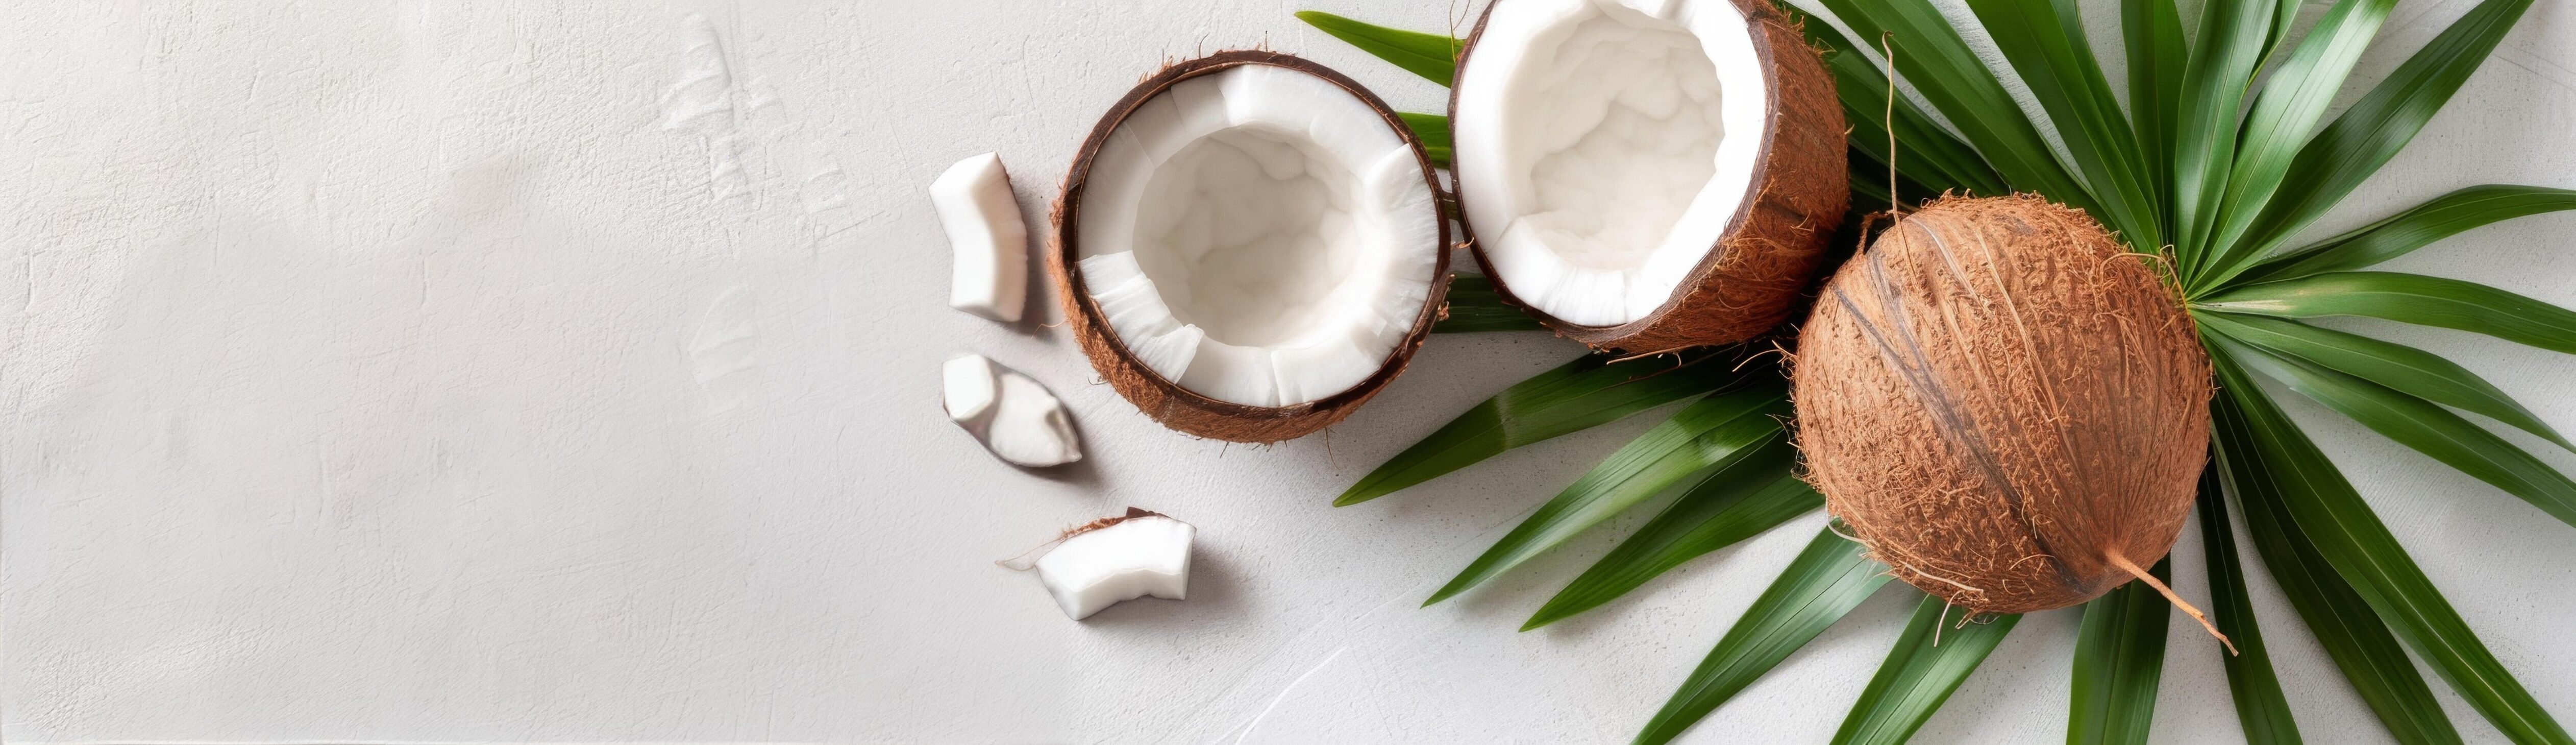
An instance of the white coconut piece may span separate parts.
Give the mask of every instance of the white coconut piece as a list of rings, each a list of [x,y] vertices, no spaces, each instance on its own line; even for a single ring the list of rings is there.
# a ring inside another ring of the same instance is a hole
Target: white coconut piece
[[[1272,64],[1244,64],[1178,81],[1139,103],[1107,136],[1092,159],[1079,206],[1077,256],[1084,287],[1120,346],[1163,380],[1215,401],[1258,407],[1290,407],[1353,390],[1388,365],[1421,316],[1444,258],[1441,212],[1414,147],[1371,102],[1315,73]]]
[[[1048,467],[1077,461],[1081,458],[1080,441],[1060,400],[1036,380],[979,355],[968,354],[949,360],[943,367],[943,405],[955,423],[976,437],[992,454],[1009,463],[1027,467]]]
[[[1013,323],[1021,319],[1027,294],[1027,230],[998,154],[989,153],[964,159],[948,169],[931,185],[930,196],[951,242],[953,257],[951,306],[998,322]]]
[[[1768,85],[1743,12],[1727,0],[1510,0],[1493,5],[1456,83],[1453,116],[1454,171],[1465,218],[1492,272],[1519,300],[1559,320],[1582,326],[1615,326],[1645,319],[1671,300],[1720,240],[1751,190],[1764,135]]]
[[[1195,533],[1195,527],[1167,516],[1131,507],[1124,516],[1099,520],[1074,531],[1037,559],[1034,565],[1040,579],[1070,619],[1081,620],[1115,603],[1146,596],[1175,600],[1186,599],[1191,546]]]

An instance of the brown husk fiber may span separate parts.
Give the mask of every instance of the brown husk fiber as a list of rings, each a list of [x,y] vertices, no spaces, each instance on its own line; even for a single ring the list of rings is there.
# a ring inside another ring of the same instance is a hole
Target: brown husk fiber
[[[1803,333],[1794,370],[1794,395],[1809,481],[1826,496],[1828,508],[1901,580],[1975,612],[2019,613],[2071,606],[2139,577],[2170,550],[2192,502],[2207,450],[2211,366],[2156,257],[2130,254],[2088,215],[2032,196],[1942,199],[1900,219],[1829,280]]]
[[[1382,116],[1387,125],[1412,148],[1425,180],[1440,192],[1433,165],[1417,137],[1390,106],[1351,79],[1321,65],[1294,56],[1263,51],[1236,50],[1171,65],[1142,81],[1104,115],[1079,151],[1052,214],[1055,232],[1045,260],[1068,325],[1101,378],[1145,413],[1174,431],[1233,442],[1269,443],[1304,436],[1341,420],[1398,376],[1425,339],[1444,306],[1449,274],[1448,249],[1453,244],[1447,220],[1441,220],[1439,257],[1433,272],[1433,284],[1411,330],[1372,375],[1350,389],[1316,401],[1284,407],[1256,407],[1216,400],[1178,386],[1142,363],[1120,342],[1085,287],[1080,273],[1078,240],[1082,198],[1093,161],[1117,126],[1134,110],[1180,81],[1242,65],[1272,65],[1315,75],[1354,95]]]
[[[1845,118],[1831,77],[1796,25],[1766,0],[1733,0],[1748,20],[1753,47],[1767,80],[1767,127],[1753,165],[1751,196],[1743,201],[1719,240],[1670,299],[1644,318],[1614,327],[1583,326],[1558,319],[1520,301],[1478,248],[1476,260],[1502,300],[1532,315],[1557,334],[1599,349],[1649,353],[1751,340],[1788,320],[1824,261],[1830,239],[1843,220],[1850,195],[1846,167]],[[1459,64],[1461,74],[1473,63],[1476,46],[1495,7],[1511,0],[1497,0],[1488,7],[1464,45]],[[1457,116],[1456,94],[1453,88],[1449,114]],[[1474,169],[1474,162],[1459,162],[1452,169]]]

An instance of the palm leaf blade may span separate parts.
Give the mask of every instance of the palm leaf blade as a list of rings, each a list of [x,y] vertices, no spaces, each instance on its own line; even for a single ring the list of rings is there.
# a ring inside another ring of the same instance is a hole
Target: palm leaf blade
[[[2213,2],[2202,8],[2197,41],[2185,69],[2173,160],[2174,241],[2178,262],[2187,277],[2197,276],[2197,268],[2206,263],[2208,235],[2217,219],[2237,146],[2238,118],[2255,73],[2271,39],[2273,23],[2272,2]]]
[[[2213,403],[2213,432],[2218,461],[2228,493],[2243,507],[2253,542],[2264,563],[2306,625],[2355,690],[2393,736],[2403,744],[2450,744],[2462,741],[2403,648],[2368,603],[2316,551],[2283,508],[2275,464],[2231,392],[2222,392]],[[2221,358],[2219,366],[2222,383],[2251,384]]]
[[[2140,745],[2147,741],[2164,659],[2171,605],[2143,582],[2130,582],[2086,604],[2074,655],[2068,738],[2070,745]],[[2170,579],[2170,559],[2158,562],[2150,571],[2161,580]]]
[[[2470,705],[2517,743],[2576,743],[2482,644],[2333,465],[2246,376],[2231,353],[2218,355],[2225,411],[2237,431],[2229,436],[2250,441],[2232,448],[2260,458],[2243,469],[2231,467],[2231,474],[2267,480],[2272,488],[2246,491],[2278,513],[2282,527],[2292,527],[2376,614],[2390,632],[2430,663]],[[2432,706],[2429,697],[2413,696],[2417,704]]]
[[[1449,168],[1453,149],[1450,129],[1446,115],[1403,112],[1398,115],[1422,143],[1427,155],[1438,168]]]
[[[1999,195],[2009,191],[2001,177],[1972,149],[1942,129],[1905,97],[1891,98],[1887,74],[1830,25],[1789,10],[1793,22],[1799,25],[1810,45],[1825,50],[1824,62],[1835,79],[1837,95],[1844,107],[1851,145],[1877,164],[1876,199],[1884,201],[1884,169],[1893,159],[1899,173],[1934,192],[1954,189],[1973,194]],[[1892,157],[1888,152],[1890,127],[1894,128],[1901,152]],[[1854,179],[1863,176],[1854,167]]]
[[[1505,303],[1488,278],[1476,275],[1455,275],[1451,279],[1446,299],[1446,316],[1433,325],[1433,333],[1459,333],[1544,330],[1544,326],[1519,309]]]
[[[1762,451],[1765,445],[1786,439],[1778,417],[1787,416],[1787,401],[1782,384],[1772,380],[1740,390],[1712,395],[1693,403],[1608,457],[1525,520],[1423,603],[1438,603],[1498,575],[1594,525],[1644,501],[1694,473],[1735,462]]]
[[[2576,353],[2576,313],[2510,292],[2459,280],[2391,272],[2337,272],[2239,287],[2194,303],[2199,309],[2289,318],[2308,318],[2339,315],[2360,316],[2481,333],[2519,343],[2561,352]]]
[[[1822,506],[1822,497],[1790,473],[1795,450],[1782,439],[1728,467],[1711,472],[1658,515],[1554,596],[1525,623],[1523,630],[1536,628],[1590,609],[1635,589],[1654,577],[1693,558],[1749,538]]]
[[[2442,357],[2421,350],[2365,336],[2275,318],[2203,312],[2194,318],[2226,336],[2275,354],[2284,355],[2376,383],[2405,394],[2487,416],[2574,450],[2576,446],[2518,403],[2478,375]]]
[[[2265,352],[2219,336],[2240,364],[2260,372],[2398,442],[2518,496],[2565,522],[2576,525],[2576,483],[2518,448],[2438,406],[2370,382],[2295,359]]]
[[[1523,381],[1477,405],[1369,473],[1336,499],[1335,505],[1354,504],[1388,494],[1474,464],[1505,451],[1607,423],[1655,407],[1742,383],[1746,375],[1730,369],[1729,360],[1700,357],[1678,363],[1661,357],[1618,361],[1605,354],[1587,355]]]
[[[2470,229],[2511,218],[2576,208],[2576,190],[2514,185],[2482,185],[2460,189],[2399,214],[2302,249],[2264,261],[2248,269],[2235,280],[2255,282],[2294,278],[2318,273],[2357,270],[2400,256],[2433,242]]]
[[[2012,188],[2039,192],[2097,215],[2103,213],[2091,194],[2062,167],[2034,125],[1936,7],[1928,3],[1878,3],[1855,0],[1822,0],[1822,4],[1867,39],[1887,39],[1897,53],[1894,66],[1932,106],[1948,119]]]
[[[1830,527],[1820,532],[1745,612],[1636,737],[1638,745],[1659,745],[1672,740],[1859,605],[1890,580],[1883,566],[1867,558],[1862,544],[1840,537]]]
[[[2065,145],[2069,168],[2088,183],[2110,226],[2133,244],[2152,248],[2163,245],[2154,199],[2132,126],[2124,116],[2086,38],[2072,0],[1969,0],[1968,4],[2049,117]]]
[[[2145,177],[2159,214],[2171,219],[2171,173],[2162,165],[2172,162],[2188,54],[2178,10],[2173,0],[2122,0],[2123,32],[2129,79],[2130,116]],[[2162,231],[2171,233],[2169,224]]]
[[[2236,159],[2229,175],[2225,200],[2211,244],[2214,259],[2221,266],[2245,251],[2236,239],[2253,225],[2259,210],[2271,199],[2336,92],[2392,8],[2396,0],[2341,0],[2313,27],[2269,77],[2242,126]]]
[[[2214,457],[2202,474],[2197,502],[2212,600],[2211,616],[2218,629],[2230,639],[2239,653],[2221,656],[2240,723],[2249,745],[2295,745],[2303,741],[2269,658],[2258,621],[2254,615],[2224,498],[2222,467]]]
[[[1302,11],[1295,14],[1297,18],[1322,31],[1390,63],[1444,86],[1452,83],[1459,41],[1446,35],[1406,31],[1379,26],[1320,11]]]
[[[2402,64],[2372,90],[2306,143],[2252,230],[2247,233],[2245,258],[2263,255],[2268,249],[2320,216],[2393,157],[2456,92],[2530,6],[2532,0],[2484,0]]]
[[[1908,740],[2002,640],[2019,619],[2019,615],[2001,615],[1979,622],[1957,621],[1966,611],[1955,611],[1939,597],[1925,594],[1903,632],[1833,739],[1834,745],[1895,745]]]

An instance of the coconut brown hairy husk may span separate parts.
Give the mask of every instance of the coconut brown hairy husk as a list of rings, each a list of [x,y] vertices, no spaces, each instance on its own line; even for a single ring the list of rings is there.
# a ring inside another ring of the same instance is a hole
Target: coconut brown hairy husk
[[[1170,65],[1141,81],[1103,115],[1079,150],[1052,211],[1053,240],[1044,257],[1067,324],[1096,371],[1115,390],[1155,420],[1178,432],[1233,442],[1271,443],[1304,436],[1340,421],[1379,392],[1404,369],[1443,312],[1449,270],[1447,248],[1455,244],[1446,221],[1439,221],[1439,255],[1428,294],[1409,331],[1374,373],[1357,384],[1331,396],[1295,405],[1268,407],[1234,403],[1203,396],[1159,375],[1122,344],[1085,285],[1079,263],[1081,206],[1094,161],[1118,126],[1140,107],[1182,81],[1245,65],[1269,65],[1314,75],[1351,94],[1380,115],[1387,126],[1411,149],[1425,181],[1439,194],[1436,170],[1417,136],[1388,104],[1353,80],[1329,68],[1292,55],[1252,50],[1233,50]]]
[[[1829,280],[1802,335],[1795,364],[1794,395],[1808,480],[1826,496],[1828,508],[1901,580],[1977,613],[2021,613],[2076,605],[2140,578],[2197,617],[2201,615],[2145,571],[2169,551],[2190,509],[2207,450],[2212,371],[2190,320],[2155,257],[2131,253],[2086,214],[2027,195],[1996,198],[1946,198],[1899,218]]]
[[[1844,115],[1832,78],[1795,23],[1765,0],[1732,0],[1747,19],[1752,45],[1766,80],[1765,123],[1748,192],[1719,239],[1668,300],[1644,318],[1613,326],[1585,326],[1551,316],[1519,298],[1489,260],[1470,226],[1468,239],[1480,267],[1503,302],[1522,309],[1559,335],[1597,349],[1651,353],[1750,340],[1788,321],[1825,260],[1832,235],[1840,224],[1849,204]],[[1461,49],[1459,75],[1475,63],[1476,50],[1495,8],[1511,0],[1497,0],[1486,8]],[[1462,174],[1478,165],[1461,158],[1452,168]],[[1449,114],[1458,117],[1458,91],[1453,85]]]

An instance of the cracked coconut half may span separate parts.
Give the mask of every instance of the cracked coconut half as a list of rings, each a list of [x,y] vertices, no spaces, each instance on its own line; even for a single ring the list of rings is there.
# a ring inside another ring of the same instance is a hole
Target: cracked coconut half
[[[1056,242],[1047,255],[1072,330],[1103,379],[1156,420],[1183,433],[1233,441],[1270,442],[1299,437],[1338,421],[1396,377],[1427,334],[1444,299],[1449,237],[1429,160],[1416,137],[1387,104],[1339,73],[1290,55],[1233,50],[1174,65],[1144,80],[1101,119],[1075,160],[1056,210]]]
[[[1747,340],[1785,321],[1816,271],[1848,204],[1843,119],[1831,79],[1792,23],[1762,0],[1497,0],[1488,7],[1462,52],[1450,102],[1457,198],[1478,259],[1503,299],[1528,311],[1560,334],[1598,348],[1644,353]]]

